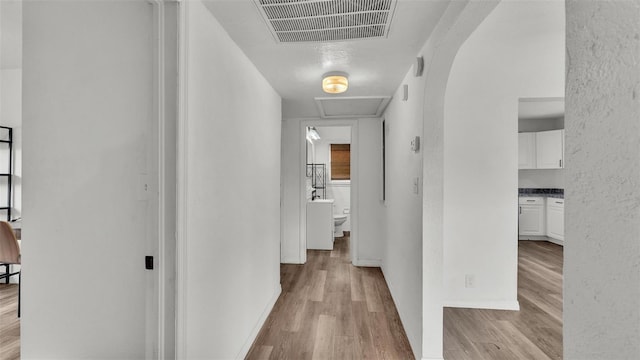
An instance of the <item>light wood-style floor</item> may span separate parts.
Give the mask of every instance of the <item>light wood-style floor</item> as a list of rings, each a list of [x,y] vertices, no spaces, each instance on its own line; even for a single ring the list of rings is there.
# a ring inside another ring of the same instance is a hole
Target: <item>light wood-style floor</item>
[[[281,276],[282,292],[246,359],[414,359],[413,354],[381,270],[377,268],[360,268],[350,265],[348,238],[337,238],[333,251],[309,251],[306,265],[281,265]]]
[[[5,285],[3,279],[0,285],[0,360],[16,360],[20,359],[20,323],[17,316],[18,294],[18,286],[14,284]]]
[[[562,359],[562,289],[563,247],[548,242],[534,241],[519,241],[518,291],[518,297],[521,311],[506,311],[444,308],[444,358],[454,360],[533,359],[537,360],[554,359]]]
[[[337,239],[334,251],[309,251],[307,265],[281,265],[281,279],[283,292],[257,338],[247,358],[254,359],[414,359],[413,355],[387,286],[379,268],[355,268],[349,262],[348,238]],[[563,247],[547,242],[519,241],[518,297],[521,308],[520,312],[487,310],[444,308],[444,356],[446,360],[547,359],[562,359],[562,279]],[[20,356],[20,324],[17,315],[17,285],[0,284],[0,360],[18,360]]]

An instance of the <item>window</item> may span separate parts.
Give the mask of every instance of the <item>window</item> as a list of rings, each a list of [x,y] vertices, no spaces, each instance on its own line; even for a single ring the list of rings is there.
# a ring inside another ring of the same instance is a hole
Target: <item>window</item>
[[[350,144],[331,144],[331,180],[350,180]]]

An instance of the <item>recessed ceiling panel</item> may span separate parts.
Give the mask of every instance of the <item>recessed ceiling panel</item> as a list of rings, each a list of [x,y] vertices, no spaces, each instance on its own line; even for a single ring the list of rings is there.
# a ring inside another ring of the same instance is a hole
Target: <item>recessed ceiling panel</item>
[[[396,0],[299,0],[254,0],[270,30],[277,42],[310,42],[333,41],[374,38],[381,38],[387,36],[395,8]]]
[[[318,109],[322,118],[340,118],[363,117],[377,117],[381,116],[391,98],[382,96],[378,97],[351,97],[329,98],[315,98]]]

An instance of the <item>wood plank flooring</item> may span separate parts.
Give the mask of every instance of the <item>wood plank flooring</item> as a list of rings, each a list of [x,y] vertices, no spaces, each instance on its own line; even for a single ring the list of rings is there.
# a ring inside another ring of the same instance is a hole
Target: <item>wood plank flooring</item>
[[[281,275],[282,293],[248,354],[246,359],[415,359],[385,280],[379,268],[362,268],[351,266],[349,258],[349,241],[347,237],[336,239],[333,251],[309,251],[306,265],[281,265]]]
[[[521,311],[506,311],[448,308],[444,308],[444,358],[453,360],[510,359],[562,359],[562,283],[563,247],[548,242],[534,241],[519,241],[518,289],[518,297]]]
[[[18,294],[18,286],[15,284],[6,284],[2,283],[0,286],[0,360],[16,360],[20,359],[20,323],[17,316]]]
[[[334,251],[309,251],[307,265],[281,265],[281,279],[283,292],[257,338],[247,358],[256,359],[414,359],[413,355],[387,286],[379,268],[354,268],[349,261],[348,238],[337,239]],[[449,360],[514,359],[562,359],[562,274],[563,254],[562,247],[548,242],[520,241],[519,250],[518,296],[521,308],[520,312],[508,311],[444,308],[444,357]],[[20,356],[20,324],[17,315],[17,285],[0,284],[0,360],[18,360]]]

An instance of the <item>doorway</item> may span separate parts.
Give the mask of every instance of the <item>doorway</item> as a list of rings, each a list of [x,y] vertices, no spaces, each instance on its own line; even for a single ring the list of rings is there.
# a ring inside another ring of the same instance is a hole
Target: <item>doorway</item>
[[[357,265],[358,231],[358,202],[357,195],[358,185],[357,120],[307,120],[301,122],[301,151],[302,157],[300,179],[301,183],[300,206],[300,246],[302,263],[306,262],[308,245],[307,236],[307,203],[315,199],[333,199],[332,214],[336,217],[346,217],[345,221],[338,227],[338,231],[349,235],[351,264]],[[347,162],[349,167],[348,175],[344,173],[345,157],[347,144],[349,149]],[[308,136],[310,128],[316,130],[314,135]],[[336,164],[341,156],[342,164]],[[315,134],[319,134],[317,140]]]

